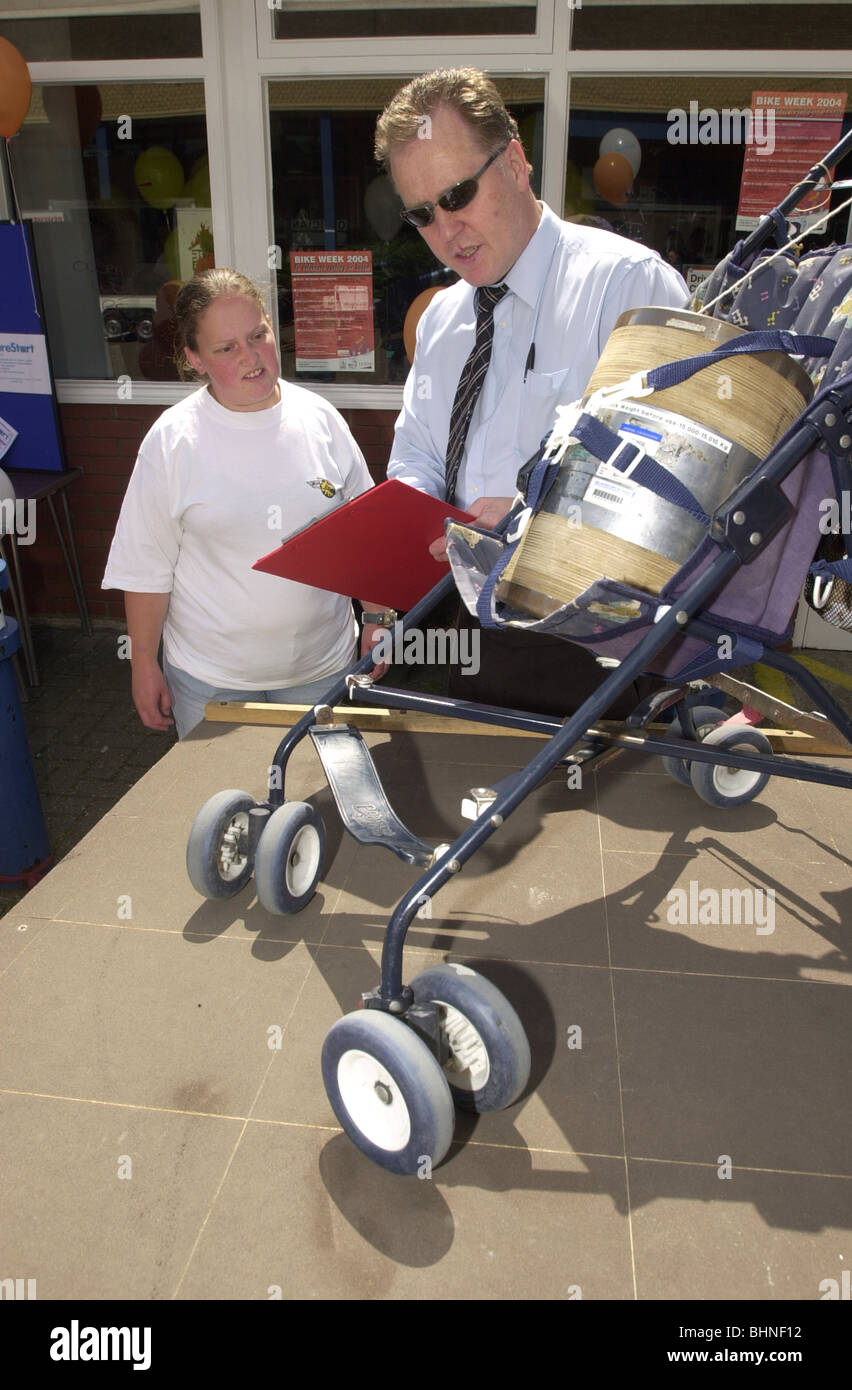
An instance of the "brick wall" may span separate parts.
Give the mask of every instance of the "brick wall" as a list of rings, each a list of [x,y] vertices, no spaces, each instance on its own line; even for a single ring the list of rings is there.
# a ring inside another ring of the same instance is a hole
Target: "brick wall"
[[[123,496],[141,439],[165,407],[128,403],[109,405],[70,404],[59,406],[69,465],[84,469],[83,476],[69,487],[68,495],[84,588],[92,619],[124,619],[122,593],[99,588]],[[39,504],[36,542],[20,548],[27,602],[32,616],[75,616],[77,609],[48,506],[43,501]],[[365,457],[375,482],[383,480],[393,434],[395,412],[352,409],[342,411]],[[57,509],[62,519],[61,503]]]

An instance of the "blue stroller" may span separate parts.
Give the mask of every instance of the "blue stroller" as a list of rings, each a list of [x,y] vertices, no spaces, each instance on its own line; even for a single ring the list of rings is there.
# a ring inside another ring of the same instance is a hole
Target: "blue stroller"
[[[714,703],[696,704],[696,691],[709,684],[739,696],[746,706],[812,732],[836,731],[837,745],[852,744],[852,722],[813,675],[778,649],[791,637],[791,616],[805,579],[807,600],[840,625],[852,627],[852,540],[843,524],[852,494],[852,246],[806,253],[761,251],[773,234],[783,243],[787,215],[852,148],[849,135],[719,265],[703,288],[704,313],[741,331],[707,352],[637,372],[628,383],[630,400],[671,391],[705,370],[757,352],[762,360],[798,357],[816,386],[814,396],[768,452],[712,507],[645,448],[641,433],[625,433],[611,396],[593,393],[575,407],[522,473],[522,494],[497,533],[446,523],[453,571],[403,617],[401,630],[412,630],[456,588],[484,626],[520,626],[559,635],[594,651],[609,674],[577,712],[564,719],[375,685],[373,656],[366,656],[287,732],[275,752],[266,800],[241,791],[221,791],[201,808],[188,839],[187,868],[194,887],[209,899],[231,897],[254,876],[258,900],[272,913],[297,913],[311,900],[321,874],[326,832],[317,809],[283,794],[288,759],[306,735],[315,747],[345,828],[361,844],[382,846],[420,872],[389,918],[383,944],[380,983],[330,1029],[323,1048],[322,1069],[329,1100],[343,1129],[366,1156],[394,1174],[423,1174],[444,1159],[453,1137],[455,1106],[479,1112],[506,1108],[520,1097],[530,1077],[530,1048],[515,1008],[490,981],[461,964],[434,965],[403,984],[403,949],[413,918],[555,768],[590,768],[624,749],[662,756],[667,773],[715,807],[738,806],[756,797],[772,775],[852,788],[852,771],[776,755],[767,736],[741,715],[729,719]],[[581,454],[587,471],[600,459],[617,492],[619,474],[649,495],[676,531],[700,537],[656,593],[622,580],[598,578],[570,599],[522,606],[524,588],[505,579],[530,524],[553,500]],[[475,788],[462,810],[472,822],[450,845],[431,846],[397,819],[359,729],[335,719],[335,708],[354,696],[360,705],[430,713],[544,735],[547,739],[525,767],[487,788]],[[758,661],[795,679],[818,713],[782,709],[729,674]],[[621,725],[599,725],[617,698],[644,672],[665,680]],[[675,717],[662,734],[656,726],[666,710]]]

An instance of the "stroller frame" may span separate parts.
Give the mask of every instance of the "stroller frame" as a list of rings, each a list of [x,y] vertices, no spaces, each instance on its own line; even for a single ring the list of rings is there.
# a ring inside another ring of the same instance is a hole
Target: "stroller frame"
[[[852,379],[841,388],[833,387],[812,402],[795,427],[795,437],[778,450],[774,460],[733,494],[714,516],[713,536],[730,538],[745,532],[761,534],[755,545],[745,537],[717,557],[635,648],[571,717],[566,720],[372,684],[373,656],[363,657],[348,676],[330,688],[324,702],[305,714],[280,742],[271,765],[279,769],[281,786],[269,794],[270,810],[283,804],[287,761],[304,736],[319,732],[314,741],[346,829],[364,843],[382,844],[403,859],[427,868],[401,900],[390,918],[383,948],[381,988],[365,997],[365,1006],[402,1014],[412,1003],[411,993],[402,985],[402,958],[406,932],[424,898],[431,898],[501,826],[505,820],[557,765],[577,763],[590,768],[624,748],[852,789],[852,772],[782,755],[754,755],[704,747],[696,741],[684,701],[690,685],[665,688],[642,701],[628,718],[622,733],[595,727],[608,708],[674,637],[687,632],[713,644],[725,629],[694,617],[737,567],[760,553],[788,517],[790,505],[778,486],[817,442],[852,426],[825,426],[825,415],[852,416]],[[360,704],[432,713],[514,729],[551,734],[551,738],[524,769],[503,780],[486,810],[440,855],[401,827],[386,798],[382,807],[383,827],[378,831],[374,812],[366,835],[354,808],[380,785],[367,748],[357,734],[345,781],[335,769],[327,735],[350,727],[333,724],[333,707],[356,693]],[[817,678],[784,653],[764,651],[761,662],[794,678],[846,741],[852,744],[852,722]],[[399,621],[403,632],[415,627],[453,588],[452,576],[445,577]],[[687,738],[645,732],[645,726],[673,705]],[[733,514],[745,511],[747,523],[733,524]]]
[[[382,947],[380,985],[362,996],[361,1007],[386,1019],[348,1014],[329,1033],[322,1065],[329,1097],[346,1132],[368,1157],[394,1172],[414,1173],[425,1156],[438,1163],[450,1145],[452,1103],[479,1110],[504,1108],[522,1092],[529,1072],[529,1048],[511,1004],[491,985],[465,967],[433,967],[408,986],[402,982],[406,932],[420,908],[437,894],[545,778],[559,768],[594,768],[626,749],[701,764],[740,769],[758,774],[755,795],[769,774],[852,789],[852,771],[764,751],[702,744],[686,698],[707,680],[665,686],[639,703],[621,727],[599,725],[609,706],[674,638],[688,633],[711,645],[726,633],[700,613],[733,572],[759,555],[794,511],[780,485],[813,447],[820,444],[852,470],[852,376],[817,394],[763,465],[731,494],[713,515],[710,535],[721,551],[667,610],[661,602],[654,625],[621,662],[600,660],[614,669],[578,710],[565,719],[374,684],[374,655],[368,654],[286,733],[273,756],[268,800],[246,807],[246,794],[222,793],[201,810],[190,837],[186,860],[193,884],[209,897],[232,896],[255,871],[259,900],[273,911],[297,911],[310,900],[320,875],[324,832],[317,813],[306,803],[288,803],[284,789],[289,758],[307,735],[314,743],[345,828],[362,844],[379,844],[423,871],[390,914]],[[432,847],[404,826],[390,806],[367,746],[356,727],[335,721],[334,708],[357,696],[358,704],[433,714],[549,736],[527,765],[488,788],[476,789],[466,810],[476,816],[451,844]],[[377,1063],[369,1085],[390,1114],[398,1085],[411,1114],[413,1134],[408,1145],[386,1144],[354,1110],[340,1076],[347,1059],[371,1051],[369,1033],[375,1032]],[[488,1050],[491,1073],[510,1072],[500,1085],[449,1090],[443,1069],[453,1053],[446,1026],[447,1005],[455,1020],[473,1021],[473,1037]],[[852,744],[852,722],[816,677],[782,652],[761,650],[760,662],[794,678],[842,741]],[[761,224],[744,245],[751,252],[778,226],[778,220],[852,144],[849,136]],[[415,627],[455,588],[450,573],[399,620],[401,634]],[[307,833],[310,867],[291,882],[294,846]],[[682,736],[648,729],[663,711],[674,707]],[[328,1049],[336,1030],[342,1030],[339,1046]]]

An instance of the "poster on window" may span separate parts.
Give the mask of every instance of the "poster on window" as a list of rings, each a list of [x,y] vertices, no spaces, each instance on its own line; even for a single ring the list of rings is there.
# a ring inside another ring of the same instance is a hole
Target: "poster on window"
[[[752,93],[751,112],[727,113],[742,116],[744,123],[745,156],[736,224],[736,230],[752,230],[840,139],[846,102],[846,92],[798,92],[760,91]],[[803,227],[817,220],[829,207],[830,194],[825,190],[805,196],[792,216]]]
[[[66,467],[58,413],[32,234],[28,224],[0,222],[0,453],[5,471],[26,470],[44,472],[62,472]]]
[[[304,372],[373,372],[375,368],[373,303],[372,253],[368,251],[317,251],[289,252],[292,282],[296,370]]]

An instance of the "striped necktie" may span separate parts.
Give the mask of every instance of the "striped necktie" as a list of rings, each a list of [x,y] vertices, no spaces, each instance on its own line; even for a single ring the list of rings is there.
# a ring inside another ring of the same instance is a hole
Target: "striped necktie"
[[[470,421],[491,359],[494,330],[493,310],[509,290],[507,284],[480,287],[476,293],[476,333],[474,346],[462,370],[455,396],[451,413],[445,475],[446,479],[445,501],[452,504],[455,498],[457,480],[463,458]]]

